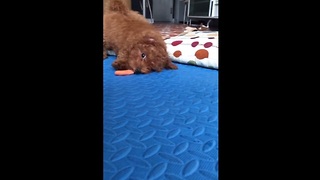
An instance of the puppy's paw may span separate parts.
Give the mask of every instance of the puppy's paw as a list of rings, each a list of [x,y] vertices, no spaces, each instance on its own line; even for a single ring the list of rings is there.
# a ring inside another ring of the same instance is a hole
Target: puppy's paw
[[[107,52],[103,52],[103,59],[106,59],[108,57]]]
[[[169,61],[166,66],[165,68],[168,69],[178,69],[178,67],[170,61]]]
[[[121,62],[116,60],[116,61],[113,62],[112,65],[115,70],[127,70],[128,69],[125,63]]]

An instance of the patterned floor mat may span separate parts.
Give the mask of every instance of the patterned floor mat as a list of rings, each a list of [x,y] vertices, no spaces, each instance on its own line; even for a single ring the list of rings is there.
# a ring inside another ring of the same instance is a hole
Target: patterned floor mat
[[[115,56],[111,56],[104,60],[104,180],[115,179],[133,179],[137,180],[154,179],[203,179],[218,180],[218,71],[195,66],[176,63],[178,70],[165,70],[159,73],[155,72],[147,74],[124,76],[115,76],[111,64],[114,60]]]

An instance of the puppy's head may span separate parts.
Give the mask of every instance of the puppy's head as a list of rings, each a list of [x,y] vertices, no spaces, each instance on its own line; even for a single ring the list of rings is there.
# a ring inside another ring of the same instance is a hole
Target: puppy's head
[[[162,42],[158,42],[153,38],[149,37],[145,37],[141,42],[133,45],[130,52],[129,51],[128,65],[130,70],[131,68],[134,72],[138,73],[142,73],[144,74],[152,72],[150,71],[155,71],[159,72],[163,69],[165,68],[170,69],[177,69],[177,66],[173,65],[171,61],[166,50],[166,45]]]

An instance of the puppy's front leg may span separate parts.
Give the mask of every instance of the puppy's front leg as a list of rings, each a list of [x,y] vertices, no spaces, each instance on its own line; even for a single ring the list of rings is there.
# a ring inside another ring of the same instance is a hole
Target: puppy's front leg
[[[119,70],[128,70],[129,67],[128,66],[127,57],[125,52],[121,51],[119,51],[117,55],[117,59],[112,63],[112,67],[113,65],[114,69]]]
[[[105,40],[103,37],[103,59],[104,59],[108,57],[107,54],[107,45]]]
[[[108,56],[107,57],[107,52],[104,48],[103,55],[103,59],[107,58]]]

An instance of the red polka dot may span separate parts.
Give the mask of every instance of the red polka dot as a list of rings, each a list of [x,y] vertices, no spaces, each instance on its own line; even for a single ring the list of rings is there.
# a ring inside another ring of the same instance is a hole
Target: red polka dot
[[[182,43],[184,41],[181,40],[177,40],[179,41],[174,41],[170,44],[173,46],[176,46]]]
[[[204,49],[199,49],[201,50],[197,50],[195,54],[196,57],[200,60],[206,58],[208,58],[209,54],[209,52],[208,51]]]
[[[178,57],[182,55],[182,52],[178,50],[174,52],[173,55],[178,58]]]
[[[196,41],[191,44],[192,47],[196,47],[199,43],[200,42]]]
[[[211,47],[213,44],[210,42],[208,42],[204,44],[204,47],[207,48]]]

